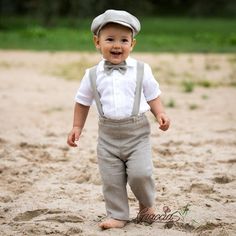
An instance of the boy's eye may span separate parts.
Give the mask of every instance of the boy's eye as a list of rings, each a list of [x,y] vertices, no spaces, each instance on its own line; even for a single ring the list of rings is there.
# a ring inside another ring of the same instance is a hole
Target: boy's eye
[[[128,39],[122,39],[122,42],[128,42]]]
[[[113,41],[113,38],[107,38],[106,41],[110,41],[109,42]]]

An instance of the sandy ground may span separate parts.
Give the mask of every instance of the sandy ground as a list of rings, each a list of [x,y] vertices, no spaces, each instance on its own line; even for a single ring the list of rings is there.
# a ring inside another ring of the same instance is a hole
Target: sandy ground
[[[156,199],[155,206],[157,213],[166,216],[163,207],[168,207],[170,211],[166,215],[174,214],[174,222],[166,223],[163,217],[151,225],[131,221],[125,228],[102,231],[96,226],[105,216],[105,210],[101,184],[96,157],[97,121],[96,109],[92,107],[78,148],[69,148],[66,143],[67,134],[71,128],[75,92],[79,85],[80,74],[88,64],[95,64],[100,58],[98,54],[75,53],[61,53],[10,51],[0,51],[0,234],[5,236],[12,235],[84,235],[88,236],[105,235],[174,235],[212,235],[217,236],[236,235],[236,112],[235,106],[236,98],[235,76],[236,72],[236,55],[190,54],[132,54],[137,58],[150,63],[161,84],[166,110],[172,121],[171,129],[167,132],[160,131],[151,114],[148,115],[152,128],[154,175],[156,186]],[[182,81],[186,79],[211,86],[209,88],[198,86],[190,93],[183,92]],[[131,220],[136,218],[139,205],[129,189]],[[78,80],[67,80],[60,77],[66,77],[76,68],[73,75]]]

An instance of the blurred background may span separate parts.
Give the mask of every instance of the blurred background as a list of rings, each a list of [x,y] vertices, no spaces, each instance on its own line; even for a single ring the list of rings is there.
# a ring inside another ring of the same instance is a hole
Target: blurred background
[[[66,143],[67,135],[71,128],[75,94],[86,69],[98,63],[102,59],[92,43],[93,37],[90,28],[92,20],[107,9],[121,9],[126,10],[138,17],[142,25],[132,57],[149,64],[163,91],[162,100],[171,119],[171,129],[167,133],[160,132],[153,116],[149,115],[152,133],[153,172],[156,185],[155,207],[159,214],[166,205],[174,212],[179,212],[183,218],[179,222],[157,223],[150,226],[130,223],[127,227],[119,230],[119,236],[135,235],[199,235],[224,236],[235,235],[236,229],[235,213],[236,209],[235,173],[236,153],[236,13],[236,0],[68,0],[0,0],[0,199],[0,234],[5,236],[14,235],[36,236],[41,235],[99,235],[103,236],[112,235],[113,231],[98,231],[97,223],[105,218],[104,200],[102,194],[96,154],[97,134],[97,116],[95,107],[91,108],[78,149],[70,149]],[[136,217],[138,203],[133,195],[129,194],[131,217]]]
[[[135,15],[141,20],[142,26],[142,30],[138,37],[142,43],[138,44],[136,50],[138,51],[161,52],[165,51],[170,52],[236,52],[236,0],[171,0],[167,1],[163,0],[135,0],[99,0],[57,0],[53,1],[43,0],[0,0],[0,49],[23,49],[46,50],[67,50],[91,51],[95,50],[91,42],[92,35],[90,31],[90,25],[93,18],[108,9],[119,9],[126,10]]]

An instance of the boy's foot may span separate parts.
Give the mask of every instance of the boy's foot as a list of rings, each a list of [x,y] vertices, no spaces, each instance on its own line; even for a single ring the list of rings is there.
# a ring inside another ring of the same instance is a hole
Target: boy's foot
[[[99,224],[99,227],[103,228],[101,229],[117,228],[122,228],[126,225],[127,221],[112,219],[108,219]]]
[[[140,213],[149,214],[155,214],[155,208],[153,207],[147,207],[140,203],[139,204],[139,211]]]
[[[136,219],[139,221],[137,222],[146,222],[150,224],[153,224],[151,223],[155,222],[155,209],[152,207],[146,207],[140,203],[139,206],[139,211],[138,215]]]

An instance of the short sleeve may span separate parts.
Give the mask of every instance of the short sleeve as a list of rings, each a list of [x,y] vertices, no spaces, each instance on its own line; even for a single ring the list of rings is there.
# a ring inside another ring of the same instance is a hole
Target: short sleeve
[[[158,83],[154,77],[151,69],[149,65],[145,63],[144,68],[143,88],[143,92],[147,102],[152,100],[160,96],[161,92],[160,88]]]
[[[75,102],[79,103],[86,106],[91,106],[93,102],[94,96],[93,98],[93,94],[89,77],[89,69],[87,69],[84,76],[81,81],[80,85],[75,97]]]

